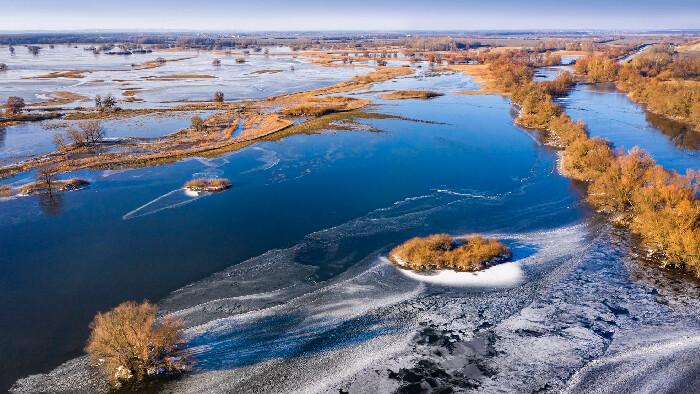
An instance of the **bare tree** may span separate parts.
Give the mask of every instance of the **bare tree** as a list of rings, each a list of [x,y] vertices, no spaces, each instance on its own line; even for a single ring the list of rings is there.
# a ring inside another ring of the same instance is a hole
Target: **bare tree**
[[[0,63],[0,71],[6,71],[8,68],[6,64],[4,63]]]
[[[105,136],[107,132],[103,129],[98,121],[93,120],[79,123],[77,128],[75,127],[69,127],[66,131],[66,136],[71,143],[78,147],[88,145],[97,145]],[[65,141],[62,137],[54,136],[54,143],[60,147],[63,142],[62,148],[66,146]]]
[[[82,133],[87,144],[91,145],[95,145],[101,141],[105,137],[106,133],[98,121],[94,121],[79,122],[78,126],[82,132]]]
[[[100,110],[104,107],[102,107],[103,103],[102,102],[102,98],[100,95],[96,95],[94,99],[96,109]]]
[[[41,48],[39,46],[31,45],[27,45],[27,48],[29,52],[33,55],[38,55]]]
[[[221,91],[216,91],[214,95],[214,101],[219,102],[224,102],[224,93]]]
[[[25,102],[23,98],[15,96],[9,96],[4,106],[9,113],[15,115],[20,114],[25,106]]]
[[[57,148],[62,149],[66,148],[66,143],[65,138],[63,134],[59,132],[55,133],[54,132],[53,141],[52,139],[53,144],[57,146]]]
[[[11,44],[9,47],[9,51],[13,56],[15,52],[15,49]]]
[[[110,110],[116,105],[116,99],[110,94],[109,94],[103,99],[102,100],[102,105],[105,109]]]
[[[200,117],[196,115],[191,117],[191,127],[197,131],[201,131],[204,127],[204,123],[201,117]]]
[[[49,194],[52,194],[53,190],[53,184],[55,183],[56,171],[53,167],[45,166],[46,167],[41,167],[37,170],[36,175],[36,181],[37,183],[45,186]]]

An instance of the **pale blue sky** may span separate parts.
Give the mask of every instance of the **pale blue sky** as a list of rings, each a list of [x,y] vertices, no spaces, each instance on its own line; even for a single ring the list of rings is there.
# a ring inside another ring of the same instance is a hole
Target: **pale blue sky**
[[[529,29],[700,29],[700,0],[633,1],[623,0],[556,1],[552,0],[518,1],[496,0],[465,1],[447,0],[404,0],[400,1],[370,0],[335,1],[305,0],[288,1],[276,0],[117,0],[107,1],[91,0],[0,0],[0,30],[153,29],[179,30],[183,29],[244,31],[259,30],[440,30]]]

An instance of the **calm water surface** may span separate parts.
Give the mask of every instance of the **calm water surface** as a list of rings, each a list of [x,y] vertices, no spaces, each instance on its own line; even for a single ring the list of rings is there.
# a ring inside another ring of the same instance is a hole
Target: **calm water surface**
[[[379,131],[329,131],[261,143],[214,159],[190,159],[171,165],[132,170],[82,173],[94,184],[86,190],[47,197],[0,200],[0,235],[3,257],[0,266],[0,355],[0,389],[5,389],[19,377],[48,370],[81,353],[93,315],[127,300],[160,300],[161,310],[183,316],[190,326],[187,334],[199,362],[195,373],[170,387],[185,392],[245,377],[253,385],[276,381],[278,369],[297,380],[279,380],[286,390],[350,378],[346,386],[362,391],[411,386],[408,372],[425,379],[435,375],[439,385],[493,390],[534,390],[549,383],[561,389],[571,375],[593,358],[603,356],[614,338],[634,338],[641,328],[654,340],[668,320],[684,321],[672,329],[695,335],[699,329],[695,299],[676,295],[673,287],[698,287],[692,282],[666,275],[629,258],[629,241],[594,216],[580,200],[580,188],[556,172],[556,152],[539,144],[533,136],[513,125],[510,102],[498,96],[461,96],[448,94],[431,100],[377,101],[374,111],[411,119],[373,119],[366,122]],[[456,281],[406,276],[382,258],[391,247],[411,237],[437,233],[463,234],[481,232],[497,236],[514,250],[514,258],[498,275],[477,280],[461,277]],[[594,135],[606,136],[619,145],[663,135],[650,126],[630,129],[629,123],[645,125],[644,115],[612,93],[601,93],[586,87],[575,90],[566,103],[573,118],[584,117]],[[423,88],[449,92],[474,86],[468,77],[452,74],[424,78],[420,75],[374,85],[371,90]],[[200,176],[228,177],[234,186],[225,193],[189,196],[178,189],[188,180]],[[695,155],[666,141],[656,161],[677,169],[698,167]],[[517,361],[520,353],[536,344],[534,355],[548,361],[536,369]],[[353,375],[380,368],[396,373],[352,381]],[[284,360],[279,368],[263,367],[275,360]],[[377,97],[376,93],[360,92],[359,96]]]

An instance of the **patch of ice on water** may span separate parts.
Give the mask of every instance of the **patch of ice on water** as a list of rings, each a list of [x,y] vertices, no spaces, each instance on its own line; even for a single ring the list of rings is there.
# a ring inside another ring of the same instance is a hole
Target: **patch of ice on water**
[[[524,274],[518,262],[511,262],[496,265],[485,270],[477,272],[459,272],[451,270],[440,270],[427,273],[403,269],[398,269],[402,274],[410,278],[423,282],[434,284],[452,286],[459,286],[485,288],[502,288],[515,286],[521,283],[524,279]],[[382,257],[383,261],[390,263],[386,257]]]
[[[212,193],[206,192],[189,192],[182,189],[176,189],[161,196],[122,216],[123,220],[127,220],[155,213],[168,209],[175,208],[190,203]]]

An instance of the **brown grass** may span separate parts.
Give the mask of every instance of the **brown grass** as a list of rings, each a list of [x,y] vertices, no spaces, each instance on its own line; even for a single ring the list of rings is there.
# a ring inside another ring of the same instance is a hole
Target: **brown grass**
[[[51,190],[49,191],[46,183],[40,182],[35,182],[23,185],[17,188],[18,192],[23,195],[43,194],[45,193],[62,192],[81,189],[89,185],[89,182],[83,179],[77,178],[73,178],[65,181],[58,180],[53,182]]]
[[[91,72],[86,70],[71,70],[69,71],[59,71],[53,72],[43,75],[32,77],[27,77],[22,79],[39,79],[60,78],[76,78],[74,79],[84,78],[84,74]]]
[[[71,103],[76,101],[83,102],[88,102],[93,100],[89,97],[83,96],[72,92],[66,91],[60,91],[48,94],[49,100],[37,103],[27,105],[27,107],[43,106],[54,105],[63,105]]]
[[[16,191],[11,186],[7,185],[0,185],[0,197],[10,197],[16,194]]]
[[[156,76],[144,77],[147,79],[157,80],[170,79],[205,79],[218,78],[215,76],[203,74],[173,74],[175,75]]]
[[[252,74],[259,74],[276,73],[280,73],[284,71],[284,70],[271,69],[269,70],[260,70],[249,73]]]
[[[446,234],[436,234],[423,238],[417,237],[409,240],[393,249],[389,255],[390,260],[400,267],[415,270],[427,270],[450,269],[458,271],[477,271],[510,258],[511,250],[495,239],[489,239],[477,234],[473,234],[463,238],[456,239]]]
[[[411,90],[406,90],[404,91],[397,91],[390,93],[380,95],[381,98],[387,100],[413,99],[427,99],[445,95],[442,93],[433,91]]]
[[[200,178],[198,179],[194,179],[186,182],[183,188],[188,190],[197,191],[221,191],[231,187],[231,182],[227,179],[208,179]]]

